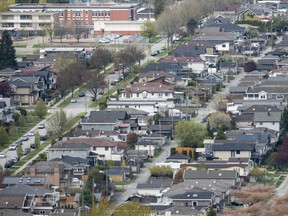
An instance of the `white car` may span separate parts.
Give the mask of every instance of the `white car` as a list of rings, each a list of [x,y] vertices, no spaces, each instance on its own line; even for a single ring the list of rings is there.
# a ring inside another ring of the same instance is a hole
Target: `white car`
[[[31,136],[35,136],[35,133],[32,131],[28,133],[28,136],[33,137]]]
[[[110,40],[104,38],[102,39],[101,39],[97,42],[102,43],[110,43]]]
[[[28,141],[29,139],[29,137],[27,136],[22,136],[21,141]]]
[[[16,150],[17,146],[12,144],[12,145],[9,146],[9,150]]]
[[[77,103],[77,100],[75,99],[71,99],[71,103]]]
[[[38,129],[44,129],[45,128],[45,124],[39,124],[38,127]]]
[[[6,155],[4,153],[0,153],[0,159],[6,158]]]

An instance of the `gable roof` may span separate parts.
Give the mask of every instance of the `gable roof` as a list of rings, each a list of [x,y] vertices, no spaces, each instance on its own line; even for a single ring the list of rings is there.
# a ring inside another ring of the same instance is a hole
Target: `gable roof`
[[[162,187],[163,186],[159,183],[150,183],[152,184],[144,183],[138,183],[136,188],[139,189],[161,189]]]
[[[83,158],[77,157],[73,157],[66,155],[64,155],[60,158],[55,158],[49,161],[62,161],[68,164],[73,165],[81,164],[85,163],[86,165],[87,161],[87,160]]]
[[[2,182],[3,185],[11,185],[22,184],[35,186],[36,185],[44,185],[46,182],[46,177],[40,177],[36,176],[38,177],[28,176],[21,177],[11,176],[5,176]]]
[[[121,120],[128,119],[128,116],[126,111],[111,111],[107,110],[109,111],[91,111],[89,117],[85,118],[81,121],[82,124],[89,123],[112,123],[112,124],[117,122],[117,120]]]
[[[175,86],[170,84],[168,84],[161,82],[148,82],[144,83],[135,83],[130,86],[128,86],[125,88],[120,90],[120,92],[124,92],[128,91],[132,93],[141,93],[145,91],[145,92],[156,93],[160,92],[161,93],[173,93],[175,90]]]
[[[188,179],[233,179],[237,178],[237,171],[233,170],[234,171],[222,170],[193,170],[187,169],[186,171],[185,169],[184,176],[183,174],[185,180]]]
[[[89,150],[92,146],[101,147],[113,147],[117,146],[117,143],[109,140],[108,139],[98,138],[72,138],[66,141],[59,141],[51,147],[48,149],[59,148],[80,148],[80,150],[82,145],[82,149],[84,148],[88,148]]]
[[[254,115],[254,122],[280,122],[281,118],[281,112],[255,112]]]
[[[177,159],[181,160],[185,159],[183,160],[188,159],[190,159],[190,157],[186,155],[177,153],[173,155],[171,155],[166,159],[174,159],[178,160]]]
[[[236,141],[232,143],[217,144],[213,144],[212,146],[212,150],[215,151],[246,151],[253,151],[255,149],[255,145],[251,144],[241,143],[237,143],[237,141]]]
[[[244,113],[249,113],[262,112],[266,112],[267,114],[268,110],[270,112],[277,112],[282,111],[279,108],[271,105],[262,105],[254,104],[256,105],[252,105],[248,107],[246,106],[242,106],[238,107],[238,110],[241,110],[243,114]]]
[[[159,212],[157,215],[166,215],[166,212],[171,212],[171,215],[184,216],[199,216],[203,214],[200,210],[194,209],[189,207],[176,205],[174,206],[169,206],[171,205],[165,207],[169,207]]]
[[[174,200],[211,200],[214,195],[214,193],[209,191],[197,191],[200,189],[195,188],[185,193],[179,194],[178,194],[170,196],[171,199]]]
[[[34,194],[37,196],[42,196],[46,193],[50,193],[53,191],[42,188],[35,188],[31,186],[22,184],[17,184],[10,187],[2,188],[4,189],[0,190],[0,197],[3,197],[7,195],[21,195],[30,194]]]

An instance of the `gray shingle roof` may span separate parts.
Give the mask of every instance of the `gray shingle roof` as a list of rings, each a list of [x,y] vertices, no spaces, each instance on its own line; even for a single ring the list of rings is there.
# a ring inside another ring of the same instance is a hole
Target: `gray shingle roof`
[[[177,153],[175,154],[170,156],[166,159],[182,159],[180,160],[185,159],[190,159],[190,157],[186,155]]]
[[[35,188],[31,186],[28,185],[18,184],[16,185],[2,189],[1,191],[0,189],[0,197],[7,195],[13,195],[13,194],[17,195],[34,194],[37,196],[44,196],[42,195],[46,193],[50,193],[53,192],[44,188]]]
[[[21,177],[11,176],[7,176],[6,178],[5,176],[2,182],[3,185],[14,185],[18,184],[33,185],[44,185],[46,182],[46,177],[33,177],[27,176]]]
[[[115,123],[118,121],[116,120],[121,120],[128,119],[127,112],[125,111],[91,111],[89,117],[82,120],[82,123]]]
[[[280,122],[281,118],[281,112],[258,112],[254,113],[254,122]]]
[[[215,151],[238,151],[236,150],[243,151],[253,151],[255,149],[255,145],[251,144],[239,143],[238,144],[236,140],[235,143],[216,144],[213,144],[212,146],[212,150]]]
[[[242,93],[246,93],[246,91],[250,88],[248,87],[230,87],[229,92],[232,93],[240,93],[238,92]]]
[[[160,211],[158,215],[163,216],[161,215],[166,215],[165,211],[166,212],[171,212],[171,215],[184,216],[199,216],[204,214],[200,211],[196,209],[194,209],[184,206],[167,206],[170,207],[162,211]]]
[[[149,184],[145,183],[138,183],[137,185],[137,189],[161,189],[162,187],[163,186],[159,183],[153,183]]]
[[[237,176],[237,171],[215,170],[194,170],[186,169],[184,173],[184,178],[185,180],[190,179],[235,179]]]
[[[169,197],[173,200],[209,200],[213,197],[214,193],[213,192],[205,191],[199,192],[196,190],[192,190],[186,193],[178,194]]]

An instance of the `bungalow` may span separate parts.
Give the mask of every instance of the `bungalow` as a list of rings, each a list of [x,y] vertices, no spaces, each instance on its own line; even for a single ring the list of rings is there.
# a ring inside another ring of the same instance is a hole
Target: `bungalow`
[[[137,194],[141,195],[152,196],[156,196],[160,195],[160,194],[162,190],[162,185],[159,183],[154,183],[156,184],[152,183],[151,184],[145,183],[138,183],[136,189],[137,187]]]

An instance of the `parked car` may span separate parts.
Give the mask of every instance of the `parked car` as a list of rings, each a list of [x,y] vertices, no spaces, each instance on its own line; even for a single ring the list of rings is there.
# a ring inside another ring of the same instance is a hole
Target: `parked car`
[[[77,103],[77,100],[73,98],[72,100],[71,98],[71,103]]]
[[[30,144],[30,148],[32,149],[36,149],[36,145],[34,144]]]
[[[7,169],[13,166],[15,163],[13,160],[9,160],[5,163],[4,168],[6,168]]]
[[[26,154],[30,153],[31,149],[29,148],[25,148],[23,152],[23,155],[28,155]]]
[[[15,162],[13,163],[15,163],[20,160],[20,157],[17,156],[11,159],[11,160]]]
[[[35,133],[32,131],[28,133],[28,136],[33,137],[31,136],[35,136]]]
[[[0,159],[6,158],[6,155],[4,153],[0,153]]]
[[[85,92],[80,92],[79,95],[79,97],[85,97]]]
[[[28,141],[29,139],[29,137],[25,135],[26,136],[22,136],[21,141]]]
[[[9,150],[16,150],[17,146],[13,144],[9,146]]]
[[[105,38],[101,39],[97,42],[102,43],[110,43],[110,40],[106,39],[108,38]]]
[[[17,148],[19,146],[22,145],[22,141],[21,140],[19,141],[15,141],[14,144]]]
[[[97,99],[94,97],[90,97],[90,101],[95,101]]]
[[[46,141],[47,140],[47,136],[46,135],[42,135],[41,137],[40,135],[40,141]]]
[[[38,127],[38,129],[44,129],[45,128],[45,124],[39,124]]]
[[[156,56],[161,52],[159,50],[155,50],[151,52],[151,56]]]

